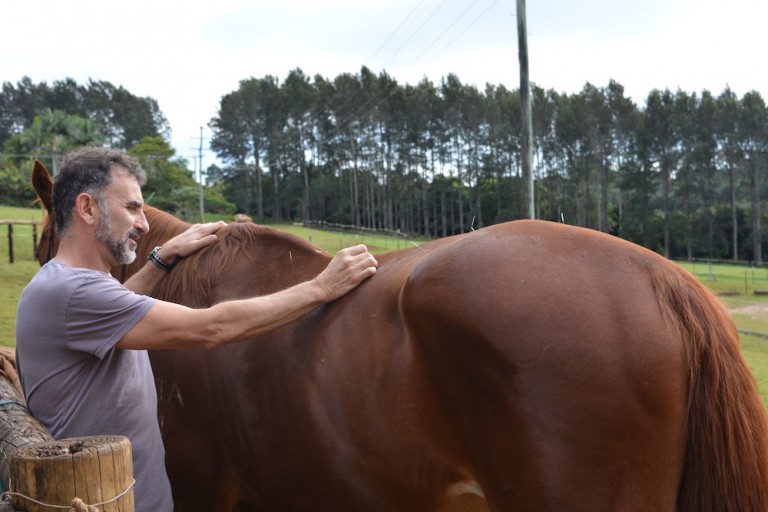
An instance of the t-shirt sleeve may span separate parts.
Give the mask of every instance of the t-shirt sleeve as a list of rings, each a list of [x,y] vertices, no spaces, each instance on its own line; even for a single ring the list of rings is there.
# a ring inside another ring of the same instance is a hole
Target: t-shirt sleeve
[[[66,317],[66,339],[68,348],[92,354],[102,359],[125,334],[139,322],[155,303],[157,299],[137,294],[127,289],[110,275],[87,278],[74,290],[67,308]]]

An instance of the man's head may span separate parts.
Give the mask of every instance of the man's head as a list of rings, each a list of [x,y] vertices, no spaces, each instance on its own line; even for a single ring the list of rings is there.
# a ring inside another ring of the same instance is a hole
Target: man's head
[[[114,149],[90,146],[85,146],[62,157],[57,175],[54,181],[52,192],[52,203],[55,221],[60,235],[65,233],[71,222],[77,198],[81,193],[90,194],[100,205],[104,200],[104,192],[107,186],[111,184],[115,169],[126,172],[135,177],[141,187],[146,181],[146,174],[136,159]]]
[[[128,240],[136,241],[141,234],[130,216],[125,215],[126,209],[131,215],[136,209],[145,226],[146,221],[141,210],[142,202],[140,188],[146,181],[146,175],[136,159],[114,149],[88,146],[63,156],[60,164],[60,168],[53,185],[52,194],[53,213],[60,237],[64,238],[72,225],[75,212],[85,204],[95,205],[98,212],[98,221],[95,225],[94,235],[96,239],[103,243],[117,264],[129,264],[136,256]],[[117,226],[113,228],[112,206],[118,214]]]

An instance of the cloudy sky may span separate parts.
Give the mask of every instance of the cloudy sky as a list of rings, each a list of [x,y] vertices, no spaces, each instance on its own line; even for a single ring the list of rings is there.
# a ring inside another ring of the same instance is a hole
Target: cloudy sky
[[[343,72],[357,73],[364,64],[376,73],[385,71],[400,83],[416,83],[426,77],[437,83],[450,72],[481,88],[488,82],[518,88],[516,2],[509,0],[219,0],[198,1],[136,0],[127,3],[98,0],[12,0],[3,3],[0,54],[0,82],[15,83],[25,76],[50,83],[69,77],[84,85],[89,78],[108,81],[137,95],[153,97],[171,124],[173,146],[179,155],[194,163],[202,127],[204,149],[210,134],[206,124],[216,115],[220,97],[237,89],[239,80],[270,75],[282,80],[290,70],[299,67],[309,76],[320,74],[330,79]],[[719,93],[728,86],[739,96],[756,89],[768,102],[768,74],[764,54],[768,40],[768,0],[749,0],[527,0],[527,17],[531,81],[545,88],[575,94],[588,82],[603,87],[611,78],[619,82],[640,107],[652,88]],[[203,166],[214,162],[213,154],[204,151]]]

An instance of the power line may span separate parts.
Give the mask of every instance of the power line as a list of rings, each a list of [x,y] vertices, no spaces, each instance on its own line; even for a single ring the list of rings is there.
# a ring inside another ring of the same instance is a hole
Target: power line
[[[415,64],[422,56],[458,22],[479,0],[476,0],[471,4],[458,16],[453,20],[449,26],[445,29],[415,58],[411,65]]]
[[[384,64],[381,68],[386,68],[386,66],[394,57],[398,55],[401,50],[412,40],[415,35],[419,33],[426,23],[431,20],[440,8],[445,4],[447,0],[443,0],[417,28],[417,29],[412,32],[411,36],[406,39],[403,43],[394,53]]]
[[[490,4],[467,26],[452,39],[448,44],[428,62],[431,63],[454,43],[458,39],[463,35],[483,17],[491,8],[497,4],[499,0],[495,0]]]
[[[379,52],[394,36],[412,16],[424,2],[424,0],[420,0],[416,6],[411,11],[401,22],[398,26],[385,40],[368,60],[369,62],[373,60]]]

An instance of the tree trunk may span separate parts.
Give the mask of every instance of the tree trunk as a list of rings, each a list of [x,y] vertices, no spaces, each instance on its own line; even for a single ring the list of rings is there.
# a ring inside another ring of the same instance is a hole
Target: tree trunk
[[[729,165],[728,172],[730,199],[731,220],[732,228],[732,248],[733,260],[734,262],[738,261],[738,224],[737,209],[735,183],[735,169],[733,165]]]
[[[661,171],[662,175],[663,224],[664,256],[669,259],[671,256],[671,249],[670,245],[671,239],[671,225],[670,218],[671,214],[670,207],[670,172],[669,165],[665,158],[661,162],[662,167]]]
[[[759,181],[759,166],[755,163],[754,153],[750,159],[751,169],[751,188],[752,194],[751,198],[752,206],[753,228],[752,230],[753,236],[753,259],[756,266],[762,265],[762,224],[761,220],[762,214],[762,209],[760,204]]]
[[[308,166],[303,154],[302,153],[300,162],[303,181],[302,204],[302,220],[306,221],[310,220],[310,186],[309,181]]]

